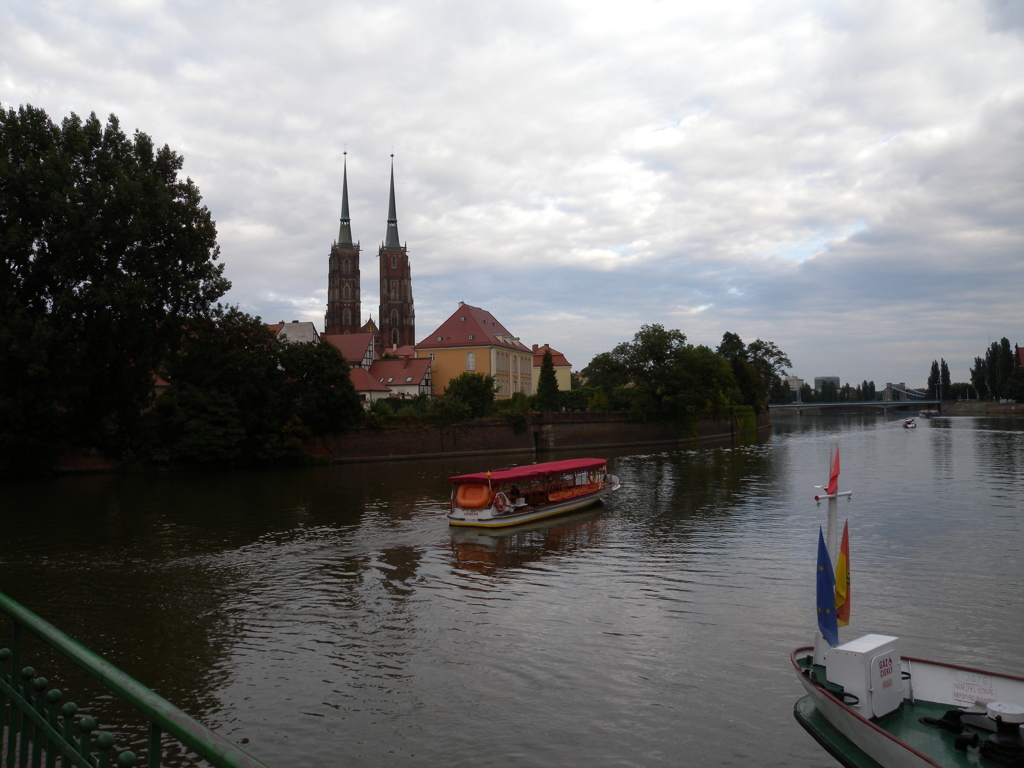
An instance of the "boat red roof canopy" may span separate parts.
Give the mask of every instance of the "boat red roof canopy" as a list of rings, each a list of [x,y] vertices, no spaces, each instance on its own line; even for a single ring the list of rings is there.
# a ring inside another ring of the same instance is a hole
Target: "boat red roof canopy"
[[[603,468],[606,464],[606,459],[594,458],[583,458],[533,464],[507,468],[486,472],[461,475],[448,478],[449,483],[460,484],[474,482],[487,483],[489,478],[491,482],[498,483],[530,479],[537,479],[565,473]]]

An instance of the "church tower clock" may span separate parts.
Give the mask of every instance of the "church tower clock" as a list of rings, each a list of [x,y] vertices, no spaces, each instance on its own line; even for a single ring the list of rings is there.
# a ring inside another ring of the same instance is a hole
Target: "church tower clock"
[[[394,168],[392,155],[389,208],[386,237],[379,250],[380,294],[379,313],[381,352],[386,353],[403,346],[415,345],[415,318],[410,265],[406,247],[400,243],[398,232],[395,199]]]
[[[325,334],[332,335],[359,333],[361,325],[360,275],[359,260],[360,246],[358,242],[353,243],[350,224],[347,183],[347,152],[345,152],[342,205],[338,241],[332,246],[329,259],[328,300],[325,318]]]

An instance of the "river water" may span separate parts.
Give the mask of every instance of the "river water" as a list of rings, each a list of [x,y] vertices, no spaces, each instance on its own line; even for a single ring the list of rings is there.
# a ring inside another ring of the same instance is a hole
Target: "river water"
[[[811,643],[815,627],[814,574],[818,531],[827,509],[814,503],[814,487],[827,482],[830,443],[841,448],[841,489],[855,492],[839,509],[851,527],[852,618],[843,641],[870,632],[898,635],[903,653],[1023,674],[1024,419],[919,418],[917,430],[905,430],[891,416],[778,418],[771,436],[758,444],[725,449],[601,451],[624,487],[590,512],[528,529],[480,533],[446,526],[447,477],[531,457],[468,457],[257,472],[77,476],[3,486],[0,589],[271,766],[821,766],[834,764],[791,717],[801,690],[787,659],[792,648]],[[89,697],[103,725],[135,735],[118,706],[79,680],[73,693]]]

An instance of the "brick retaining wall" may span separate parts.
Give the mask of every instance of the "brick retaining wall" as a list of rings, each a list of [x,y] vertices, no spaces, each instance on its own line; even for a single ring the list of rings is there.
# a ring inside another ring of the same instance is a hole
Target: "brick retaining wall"
[[[662,422],[643,422],[603,419],[600,414],[586,414],[587,419],[563,419],[557,414],[552,417],[537,416],[528,431],[517,434],[510,425],[491,422],[460,425],[445,429],[421,425],[390,426],[377,429],[358,429],[347,433],[318,440],[313,447],[313,453],[332,457],[336,461],[365,461],[465,454],[510,453],[588,448],[600,448],[636,445],[688,445],[737,440],[736,424],[730,419],[704,419],[697,423],[697,437],[681,437],[673,426]],[[770,429],[772,423],[768,413],[758,416],[758,433]]]

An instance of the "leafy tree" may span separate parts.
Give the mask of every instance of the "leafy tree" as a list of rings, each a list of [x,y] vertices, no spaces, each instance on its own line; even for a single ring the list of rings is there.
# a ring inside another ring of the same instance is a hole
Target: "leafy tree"
[[[930,372],[927,381],[927,398],[931,400],[937,399],[937,393],[940,382],[940,374],[938,361],[933,360],[931,366]]]
[[[466,371],[450,381],[444,391],[443,398],[451,403],[458,403],[464,405],[469,418],[476,418],[488,415],[492,411],[495,398],[495,381],[492,376]],[[453,413],[460,409],[456,408],[451,409]]]
[[[875,400],[877,395],[875,385],[873,381],[864,380],[861,385],[861,395],[860,393],[861,400],[866,402]]]
[[[759,373],[765,383],[765,397],[770,397],[773,390],[778,384],[782,383],[787,369],[792,367],[792,363],[788,356],[772,342],[758,339],[747,347],[747,358]]]
[[[729,360],[733,375],[742,397],[742,402],[752,407],[755,414],[762,412],[765,408],[765,383],[757,369],[742,356],[738,355],[725,359]],[[788,386],[785,397],[789,398]],[[721,356],[721,352],[717,353]]]
[[[341,432],[359,423],[362,416],[362,407],[349,375],[348,365],[340,351],[330,344],[284,343],[281,350],[281,361],[286,377],[284,394],[293,413],[312,434],[319,435]]]
[[[829,381],[822,382],[819,397],[819,402],[826,403],[830,403],[839,402],[839,397],[838,388],[835,382]]]
[[[218,264],[215,226],[192,180],[178,180],[183,160],[166,146],[158,150],[148,135],[138,132],[127,138],[112,114],[104,127],[93,113],[85,122],[73,114],[57,126],[43,110],[24,105],[18,111],[0,109],[0,317],[0,473],[47,465],[55,453],[68,446],[122,447],[133,436],[152,395],[152,375],[168,351],[177,347],[187,319],[204,316],[230,286]]]
[[[741,338],[736,334],[727,331],[723,336],[721,342],[716,350],[717,354],[730,361],[747,358],[747,350]]]
[[[1019,367],[1014,369],[1006,383],[1004,390],[1004,396],[1018,402],[1024,401],[1024,368]]]
[[[950,373],[946,361],[941,358],[940,365],[940,396],[944,399],[952,399],[952,386]]]
[[[586,381],[587,386],[601,388],[608,392],[616,388],[627,385],[630,381],[629,372],[625,361],[614,352],[604,352],[595,356],[588,365],[580,372],[580,376]]]
[[[192,319],[178,352],[168,358],[162,374],[172,385],[168,393],[158,399],[147,419],[151,455],[169,457],[172,462],[201,463],[248,463],[274,460],[299,453],[296,436],[283,428],[293,412],[285,395],[286,376],[281,364],[281,344],[261,321],[234,308],[218,307],[209,317]],[[197,443],[202,437],[218,445],[208,451]]]
[[[544,352],[534,403],[537,410],[544,411],[558,410],[560,406],[559,397],[559,389],[555,373],[551,351],[548,349]]]
[[[971,380],[971,384],[975,389],[979,400],[987,399],[989,391],[988,385],[989,379],[987,358],[980,357],[976,357],[974,363],[970,370]]]

